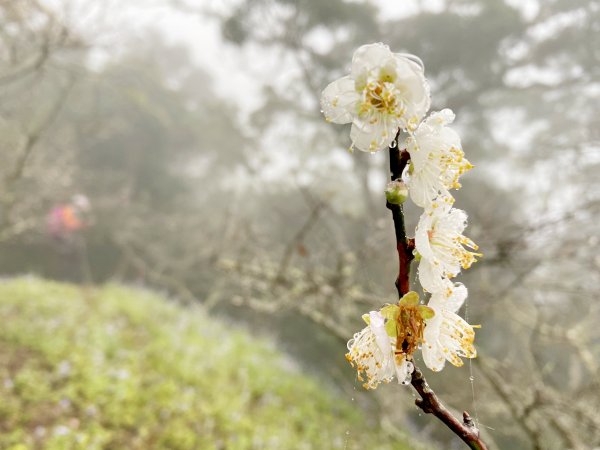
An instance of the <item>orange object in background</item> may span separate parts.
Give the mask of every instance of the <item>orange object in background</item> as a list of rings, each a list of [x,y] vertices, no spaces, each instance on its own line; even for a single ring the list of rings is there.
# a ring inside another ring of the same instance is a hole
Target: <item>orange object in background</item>
[[[65,204],[60,204],[54,207],[49,213],[47,221],[47,228],[50,235],[59,238],[68,236],[75,232],[86,228],[89,224],[89,220],[86,220],[86,213],[90,210],[89,202],[85,196],[79,195],[75,195],[71,203]]]
[[[84,227],[83,221],[79,219],[76,212],[74,207],[70,205],[61,207],[59,213],[61,217],[61,221],[63,226],[66,231],[75,231],[80,229]]]

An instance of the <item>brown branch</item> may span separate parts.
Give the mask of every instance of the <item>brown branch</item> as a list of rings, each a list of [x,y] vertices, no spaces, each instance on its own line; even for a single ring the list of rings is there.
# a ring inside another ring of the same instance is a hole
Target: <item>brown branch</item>
[[[432,414],[440,420],[455,434],[459,437],[471,448],[475,450],[488,450],[486,445],[479,436],[479,431],[467,411],[463,412],[463,418],[462,422],[451,414],[449,410],[445,408],[434,392],[429,386],[420,369],[415,366],[412,376],[411,383],[420,396],[414,403],[426,413]],[[399,262],[398,276],[395,283],[400,298],[410,290],[410,264],[413,259],[414,239],[407,238],[402,205],[395,205],[387,202],[386,207],[391,210],[393,218]],[[389,148],[391,180],[396,180],[400,178],[409,160],[409,153],[405,150],[399,150],[397,145]],[[398,135],[395,140],[398,141]]]
[[[470,416],[465,410],[463,413],[463,418],[462,422],[451,414],[449,410],[443,405],[435,393],[429,386],[422,373],[416,366],[412,375],[411,384],[419,394],[421,398],[415,400],[415,404],[426,413],[432,414],[440,420],[468,445],[471,449],[478,450],[487,450],[487,447],[479,436],[479,431]]]
[[[276,283],[283,281],[285,273],[291,261],[294,252],[303,241],[312,228],[317,222],[326,205],[323,201],[319,201],[313,206],[312,210],[304,223],[288,243],[285,249],[281,260],[279,269],[274,281]]]
[[[392,213],[394,224],[397,248],[399,260],[399,272],[395,284],[400,298],[410,290],[409,282],[410,264],[413,258],[414,240],[407,238],[402,205],[398,205],[387,202],[386,206]],[[405,150],[400,150],[395,146],[389,148],[391,180],[394,181],[400,179],[405,168],[409,160],[409,153]]]

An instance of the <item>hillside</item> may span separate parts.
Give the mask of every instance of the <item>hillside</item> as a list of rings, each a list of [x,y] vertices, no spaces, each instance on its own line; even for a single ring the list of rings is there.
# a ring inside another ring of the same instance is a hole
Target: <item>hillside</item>
[[[291,369],[282,356],[266,343],[207,316],[198,309],[184,308],[146,291],[111,285],[94,290],[28,278],[0,282],[0,394],[0,448],[14,450],[37,449],[216,449],[409,449],[405,444],[382,440],[348,398],[335,398],[312,380]]]

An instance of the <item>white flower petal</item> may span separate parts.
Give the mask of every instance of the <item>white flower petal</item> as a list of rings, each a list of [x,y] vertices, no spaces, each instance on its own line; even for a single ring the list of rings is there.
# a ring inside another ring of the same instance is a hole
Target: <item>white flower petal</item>
[[[470,248],[476,250],[477,246],[469,239],[462,235],[466,222],[467,216],[465,212],[451,207],[453,200],[449,197],[440,197],[427,206],[419,221],[415,235],[415,246],[417,251],[421,256],[421,261],[419,265],[419,279],[426,290],[432,293],[444,291],[445,286],[443,282],[444,278],[451,278],[457,275],[462,268],[468,268],[476,261],[476,257],[481,255],[468,249]]]
[[[406,141],[407,149],[411,156],[413,171],[409,185],[409,189],[415,192],[410,196],[418,206],[425,207],[437,198],[444,196],[449,196],[448,190],[460,188],[459,178],[464,173],[472,168],[470,162],[464,157],[460,137],[454,130],[447,126],[454,120],[454,114],[449,108],[433,113],[419,125],[416,131]]]
[[[409,53],[394,53],[394,55],[398,58],[402,58],[407,59],[414,63],[419,67],[421,72],[424,72],[424,64],[422,60],[417,56]]]
[[[433,294],[428,304],[433,308],[442,308],[450,312],[455,313],[459,310],[464,303],[468,295],[468,289],[461,283],[453,283],[451,280],[443,279],[444,289]]]
[[[417,139],[416,138],[417,134],[415,133],[407,138],[405,142],[405,146],[410,155],[410,159],[414,170],[419,171],[423,168],[427,161],[429,154],[426,150],[420,150]]]
[[[369,314],[369,323],[372,329],[376,329],[384,327],[385,319],[382,315],[380,311],[370,311]]]
[[[387,333],[384,326],[385,320],[379,311],[371,311],[369,315],[370,315],[370,327],[375,337],[377,345],[383,354],[390,352],[392,348],[390,338]]]
[[[473,327],[467,323],[464,319],[457,315],[448,311],[443,311],[444,321],[442,324],[439,339],[439,343],[446,358],[449,362],[458,367],[464,365],[460,357],[471,358],[476,357],[476,351],[473,345],[474,335]]]
[[[355,119],[352,126],[350,135],[353,146],[362,151],[369,152],[376,152],[389,146],[394,139],[397,132],[397,125],[394,121],[388,120],[378,120],[373,123],[369,123],[359,119]]]
[[[321,108],[327,120],[334,123],[343,124],[351,122],[356,112],[356,105],[359,99],[359,94],[356,92],[354,80],[347,75],[331,83],[323,90],[321,98]]]
[[[458,311],[464,303],[468,295],[468,291],[466,287],[461,283],[456,283],[454,286],[453,292],[451,296],[447,298],[447,304],[446,309],[454,313]]]
[[[444,360],[449,360],[454,366],[463,366],[462,357],[471,358],[476,357],[476,351],[473,345],[475,334],[472,326],[448,308],[460,307],[467,290],[459,289],[458,285],[456,291],[450,293],[450,297],[456,296],[456,299],[443,299],[443,295],[438,296],[434,295],[427,305],[435,311],[434,317],[428,320],[423,337],[422,353],[425,364],[431,369],[435,371],[441,370],[444,366]]]
[[[433,167],[429,166],[420,171],[415,171],[410,177],[408,181],[409,191],[410,196],[413,202],[418,206],[425,208],[434,201],[437,197],[451,197],[449,191],[439,182],[441,174]]]
[[[363,386],[368,389],[374,389],[382,382],[388,382],[392,380],[395,373],[395,368],[392,342],[388,337],[388,349],[385,351],[385,344],[383,351],[379,344],[371,326],[369,325],[359,332],[348,342],[347,346],[349,351],[346,356],[348,360],[357,370],[359,380],[364,381]],[[366,376],[366,380],[362,377]]]
[[[424,344],[422,350],[423,360],[426,366],[431,370],[435,372],[439,372],[443,369],[445,365],[446,359],[443,353],[437,345],[430,347],[426,344]]]
[[[431,248],[429,234],[433,227],[432,223],[433,219],[432,215],[426,211],[421,214],[418,224],[415,231],[415,242],[416,250],[418,251],[422,258],[431,260],[435,258]]]
[[[364,73],[383,66],[389,63],[390,59],[395,58],[388,46],[382,43],[375,43],[361,46],[354,52],[352,60],[351,75],[354,79],[364,76]]]
[[[446,126],[454,122],[455,114],[450,108],[446,108],[440,111],[431,113],[429,117],[426,122],[432,126]]]
[[[396,55],[398,77],[395,82],[396,86],[405,94],[404,102],[407,109],[405,120],[407,126],[411,121],[412,127],[405,126],[405,128],[414,129],[425,115],[430,107],[430,90],[429,85],[425,79],[422,67],[413,61],[403,56]]]
[[[446,360],[441,348],[440,348],[438,340],[440,332],[440,327],[443,320],[440,314],[436,314],[433,318],[428,320],[424,332],[422,350],[423,359],[426,366],[433,371],[440,371],[443,369]]]
[[[468,217],[466,212],[460,209],[452,208],[448,212],[443,221],[440,221],[440,227],[449,232],[453,232],[459,234],[463,232],[467,225],[467,221]]]
[[[436,261],[432,261],[424,258],[422,258],[418,267],[418,275],[421,286],[428,292],[433,293],[442,291],[445,286],[442,268],[440,264],[435,264]]]

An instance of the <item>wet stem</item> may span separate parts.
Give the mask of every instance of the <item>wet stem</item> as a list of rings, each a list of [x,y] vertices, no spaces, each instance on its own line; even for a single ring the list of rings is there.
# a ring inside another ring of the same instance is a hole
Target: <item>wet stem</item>
[[[448,409],[443,405],[435,393],[429,386],[420,369],[415,366],[412,376],[411,383],[420,396],[414,403],[427,414],[432,414],[445,424],[451,431],[466,443],[469,448],[477,450],[488,450],[487,446],[480,438],[478,429],[467,412],[463,412],[463,420],[461,421],[452,415]],[[414,257],[413,253],[415,246],[414,239],[407,237],[402,205],[391,204],[387,202],[386,206],[391,211],[393,219],[396,239],[396,246],[398,254],[399,268],[395,283],[400,299],[410,290],[410,265]],[[392,181],[400,179],[404,170],[409,162],[410,156],[406,149],[399,150],[399,146],[393,143],[389,148],[390,172]],[[395,142],[399,142],[397,134]]]

